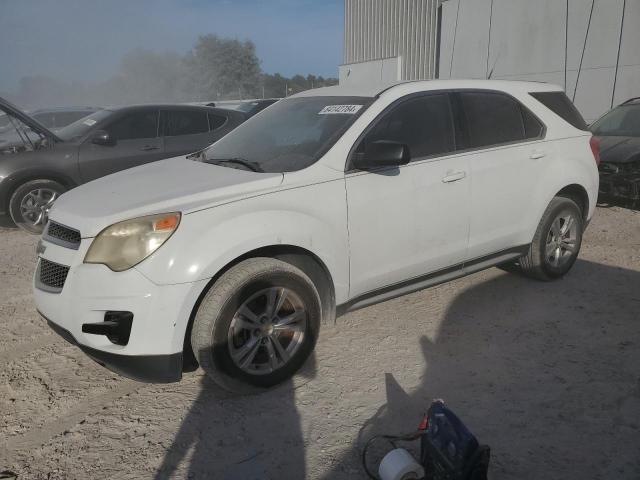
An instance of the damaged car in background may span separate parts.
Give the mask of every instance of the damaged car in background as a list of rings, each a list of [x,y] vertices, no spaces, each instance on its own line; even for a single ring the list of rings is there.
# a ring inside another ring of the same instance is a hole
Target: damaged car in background
[[[246,119],[246,114],[230,110],[200,106],[170,105],[143,105],[100,109],[54,132],[37,120],[0,97],[0,109],[7,121],[8,128],[13,130],[14,140],[0,144],[0,216],[10,216],[16,225],[34,234],[41,233],[46,223],[48,211],[59,196],[66,191],[79,185],[115,172],[162,159],[188,154],[202,149],[223,137]]]
[[[99,107],[61,107],[41,109],[26,112],[30,117],[36,120],[50,130],[54,132],[99,110]],[[39,137],[38,134],[29,128],[16,131],[16,124],[10,116],[0,112],[0,149],[6,149],[12,146],[21,147],[25,136],[33,141],[37,141]]]
[[[630,204],[634,207],[640,206],[640,97],[628,100],[610,111],[592,124],[591,130],[600,143],[600,152],[601,162],[599,167],[600,175],[600,199],[606,201],[622,201]]]

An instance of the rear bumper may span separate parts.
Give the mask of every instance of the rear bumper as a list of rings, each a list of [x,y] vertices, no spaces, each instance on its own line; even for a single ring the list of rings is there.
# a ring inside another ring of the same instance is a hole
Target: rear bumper
[[[78,343],[73,335],[67,330],[51,321],[39,312],[42,317],[47,321],[49,327],[70,343],[78,347],[92,359],[104,367],[121,375],[141,382],[158,383],[178,382],[182,376],[182,352],[164,355],[122,355],[95,349]]]

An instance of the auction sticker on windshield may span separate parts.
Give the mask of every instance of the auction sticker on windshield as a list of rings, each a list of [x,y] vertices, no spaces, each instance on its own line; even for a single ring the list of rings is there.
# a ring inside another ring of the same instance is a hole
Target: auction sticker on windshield
[[[354,114],[361,109],[362,105],[353,104],[355,105],[329,105],[324,107],[318,114]]]

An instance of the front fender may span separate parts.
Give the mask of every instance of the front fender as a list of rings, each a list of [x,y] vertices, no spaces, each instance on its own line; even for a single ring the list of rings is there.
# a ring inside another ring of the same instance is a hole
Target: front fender
[[[135,268],[157,284],[171,284],[193,282],[211,278],[232,261],[247,253],[260,248],[279,245],[289,245],[310,251],[324,263],[333,279],[337,304],[346,301],[348,294],[348,245],[347,222],[344,179],[315,185],[282,191],[236,202],[184,215],[177,231],[156,253]]]

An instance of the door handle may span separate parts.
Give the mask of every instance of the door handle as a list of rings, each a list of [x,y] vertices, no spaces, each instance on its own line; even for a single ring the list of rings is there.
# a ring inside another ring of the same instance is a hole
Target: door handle
[[[530,154],[530,158],[536,160],[534,159],[539,159],[545,157],[546,155],[546,153],[539,151],[535,151]]]
[[[447,173],[447,175],[442,178],[442,182],[445,183],[449,183],[457,181],[462,179],[466,177],[466,172],[462,171],[458,172]]]
[[[160,147],[150,145],[146,145],[140,149],[143,151],[149,151],[156,150]]]

